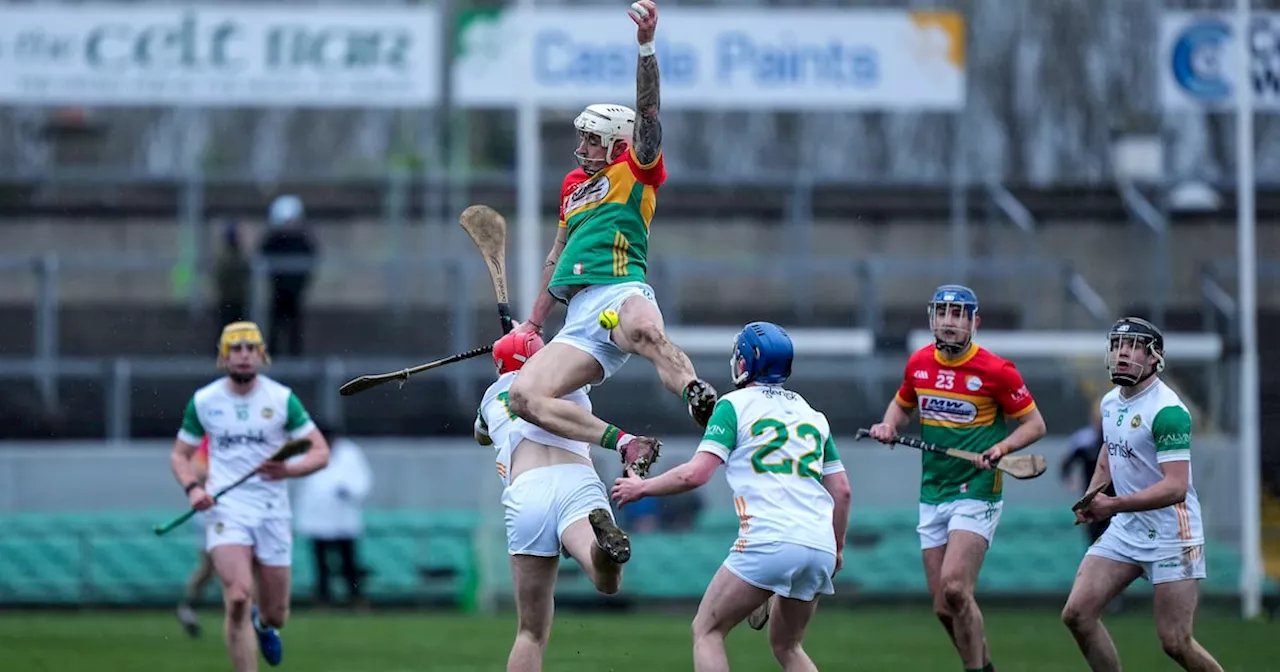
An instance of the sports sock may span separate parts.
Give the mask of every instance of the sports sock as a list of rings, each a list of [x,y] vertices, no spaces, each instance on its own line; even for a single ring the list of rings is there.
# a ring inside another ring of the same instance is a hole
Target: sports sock
[[[981,672],[996,672],[994,667],[992,663],[988,663],[987,665],[983,667]]]
[[[611,423],[606,429],[599,443],[603,448],[616,451],[619,445],[624,444],[632,438],[632,436]]]

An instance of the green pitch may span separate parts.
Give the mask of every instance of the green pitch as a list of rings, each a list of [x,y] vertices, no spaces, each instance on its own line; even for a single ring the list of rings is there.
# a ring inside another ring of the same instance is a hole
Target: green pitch
[[[355,616],[298,611],[284,631],[285,657],[280,668],[259,668],[315,672],[502,671],[515,624],[511,616],[478,617],[449,614],[404,612]],[[205,633],[200,640],[189,640],[169,613],[0,613],[0,669],[26,672],[98,672],[105,670],[224,672],[229,668],[221,642],[221,614],[209,609],[201,612]],[[863,608],[856,611],[820,610],[805,644],[821,670],[840,670],[945,672],[962,669],[942,631],[927,609],[905,608]],[[554,627],[545,669],[558,671],[629,672],[691,670],[687,613],[677,612],[597,615],[563,612]],[[1061,672],[1086,670],[1067,631],[1051,611],[992,610],[987,614],[988,636],[999,672]],[[1243,623],[1233,617],[1203,613],[1197,625],[1199,638],[1228,670],[1280,671],[1280,652],[1274,623]],[[1127,670],[1154,672],[1179,669],[1163,656],[1146,607],[1107,619]],[[763,634],[742,626],[728,637],[731,662],[735,671],[777,670]]]

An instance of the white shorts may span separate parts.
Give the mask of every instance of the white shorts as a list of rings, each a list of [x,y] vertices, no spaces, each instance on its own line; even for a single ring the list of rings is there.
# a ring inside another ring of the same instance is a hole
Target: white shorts
[[[513,483],[505,488],[502,497],[504,507],[509,554],[553,557],[561,554],[561,535],[569,525],[588,516],[592,510],[599,508],[611,511],[604,485],[593,467],[581,464],[565,464],[535,468],[520,474]]]
[[[963,499],[937,504],[920,503],[919,508],[919,522],[917,527],[922,549],[934,548],[947,544],[949,532],[960,530],[974,533],[983,537],[990,547],[1002,512],[1003,501],[991,502],[969,499]]]
[[[642,281],[613,284],[587,286],[570,299],[564,325],[550,342],[570,345],[590,354],[598,361],[604,371],[604,378],[591,384],[599,385],[616,373],[629,359],[631,355],[621,349],[611,340],[609,331],[599,325],[599,314],[608,308],[618,311],[626,300],[634,296],[643,296],[657,308],[657,304],[652,287]]]
[[[786,598],[811,601],[819,594],[835,594],[832,579],[836,558],[834,553],[788,542],[763,542],[750,544],[741,551],[733,550],[723,563],[724,567],[746,583]]]
[[[288,518],[259,518],[228,511],[219,511],[216,505],[206,511],[205,536],[205,548],[210,551],[221,545],[238,545],[251,546],[259,563],[265,566],[291,567],[293,546],[292,520]]]
[[[1137,566],[1142,570],[1143,575],[1152,585],[1185,580],[1197,580],[1206,578],[1206,563],[1202,546],[1185,547],[1179,551],[1170,552],[1136,547],[1113,533],[1111,527],[1088,548],[1086,554]]]

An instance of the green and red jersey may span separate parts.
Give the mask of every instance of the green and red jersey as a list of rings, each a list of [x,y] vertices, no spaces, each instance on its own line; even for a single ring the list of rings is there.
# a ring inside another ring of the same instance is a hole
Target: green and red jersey
[[[567,242],[547,289],[559,300],[566,303],[570,286],[620,283],[646,280],[649,227],[656,208],[656,192],[667,176],[662,153],[650,164],[640,163],[632,147],[619,158],[592,176],[579,168],[567,174],[561,189],[559,226],[567,228]]]
[[[946,359],[931,343],[911,355],[905,368],[903,381],[894,401],[908,411],[919,408],[923,439],[928,442],[969,452],[982,453],[1007,436],[1006,419],[1022,417],[1036,408],[1035,403],[1014,363],[972,343],[958,358]],[[935,504],[962,499],[973,499],[993,502],[1002,500],[1002,479],[1000,470],[980,470],[968,462],[941,454],[925,452],[922,456],[921,503]]]

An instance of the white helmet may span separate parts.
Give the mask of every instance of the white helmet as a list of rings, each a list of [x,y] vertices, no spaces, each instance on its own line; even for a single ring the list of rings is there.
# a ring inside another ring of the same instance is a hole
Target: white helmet
[[[631,142],[633,134],[636,114],[631,108],[622,105],[610,104],[592,104],[585,108],[574,120],[574,126],[581,133],[587,133],[599,136],[604,147],[606,157],[611,157],[617,142]],[[576,151],[574,152],[579,164],[585,169],[586,157]]]

